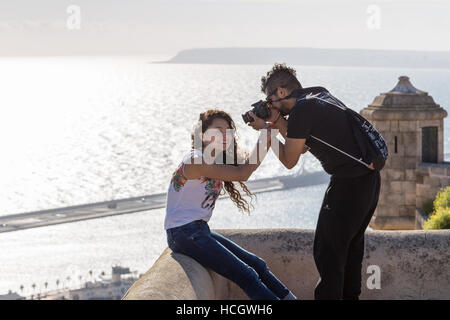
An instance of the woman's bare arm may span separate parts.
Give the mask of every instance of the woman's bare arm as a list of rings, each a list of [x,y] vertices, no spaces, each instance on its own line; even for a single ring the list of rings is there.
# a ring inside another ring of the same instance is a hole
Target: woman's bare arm
[[[203,163],[199,164],[191,163],[185,164],[184,169],[184,176],[188,179],[196,179],[203,176],[205,177],[227,181],[247,181],[251,175],[260,165],[270,148],[271,143],[270,130],[262,130],[257,142],[248,159],[242,164],[238,164],[237,166],[222,164],[209,164]],[[267,135],[267,139],[264,139],[264,135]],[[265,147],[264,145],[264,141],[266,141]]]

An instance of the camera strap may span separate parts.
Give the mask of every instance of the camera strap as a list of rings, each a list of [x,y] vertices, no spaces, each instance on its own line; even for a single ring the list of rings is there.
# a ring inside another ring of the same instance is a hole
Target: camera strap
[[[315,94],[308,94],[301,98],[296,101],[299,101],[311,99],[316,99],[322,102],[336,107],[351,115],[351,110],[346,107],[341,101],[330,94],[328,94],[322,97],[322,92]],[[369,168],[370,168],[368,163],[364,162],[362,157],[359,159],[349,154],[330,144],[312,135],[309,136],[320,142],[347,156],[348,157]],[[380,134],[380,140],[382,138]],[[384,139],[383,142],[384,144]]]
[[[289,99],[292,98],[298,98],[303,95],[302,94],[300,91],[301,90],[293,90],[289,95],[283,98],[277,99],[279,100],[272,100],[272,102],[276,102]]]

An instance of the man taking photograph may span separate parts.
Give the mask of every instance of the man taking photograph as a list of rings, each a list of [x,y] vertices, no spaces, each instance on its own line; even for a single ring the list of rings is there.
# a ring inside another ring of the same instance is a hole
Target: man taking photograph
[[[298,162],[301,154],[310,151],[320,162],[324,170],[331,175],[329,184],[324,196],[315,232],[314,247],[314,258],[320,277],[315,290],[315,299],[358,299],[361,292],[361,273],[364,250],[364,234],[377,205],[381,183],[380,172],[373,169],[373,164],[364,164],[361,160],[361,152],[346,114],[344,105],[323,87],[313,87],[303,88],[297,78],[295,70],[283,64],[276,64],[261,80],[261,89],[266,95],[271,114],[269,119],[263,120],[253,115],[254,121],[248,124],[255,129],[262,129],[267,121],[271,123],[272,128],[278,129],[285,140],[284,144],[277,139],[272,140],[272,147],[279,159],[287,169],[292,169]]]

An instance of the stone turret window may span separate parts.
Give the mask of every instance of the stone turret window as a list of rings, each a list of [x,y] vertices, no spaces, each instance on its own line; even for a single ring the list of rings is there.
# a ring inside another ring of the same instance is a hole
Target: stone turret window
[[[438,127],[422,127],[422,162],[437,163],[438,157]]]
[[[394,151],[396,153],[398,153],[398,143],[397,136],[395,136],[394,141],[395,139],[394,144],[395,142]]]

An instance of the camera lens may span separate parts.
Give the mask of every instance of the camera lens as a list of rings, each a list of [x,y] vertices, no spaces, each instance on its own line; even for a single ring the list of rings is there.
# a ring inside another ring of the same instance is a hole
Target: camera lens
[[[257,117],[265,120],[269,118],[271,113],[266,101],[261,100],[251,105],[253,107],[251,110]],[[242,114],[242,117],[245,123],[251,122],[255,121],[254,120],[251,116],[248,111],[246,113]]]
[[[248,110],[246,113],[242,114],[243,121],[246,123],[253,122],[254,120],[249,114]]]

